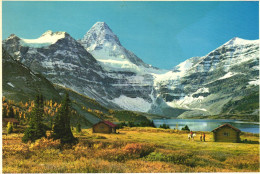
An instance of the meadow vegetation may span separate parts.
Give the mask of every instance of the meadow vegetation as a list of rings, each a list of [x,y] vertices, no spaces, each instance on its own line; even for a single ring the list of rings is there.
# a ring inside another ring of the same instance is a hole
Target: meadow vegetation
[[[206,132],[206,142],[201,142],[197,136],[194,140],[188,140],[187,136],[188,132],[168,129],[141,127],[126,127],[118,130],[119,134],[93,134],[91,129],[82,129],[80,133],[74,128],[72,132],[75,137],[79,139],[79,143],[70,148],[61,145],[60,140],[53,141],[50,137],[50,132],[47,132],[47,138],[44,137],[32,143],[22,143],[21,139],[23,135],[16,130],[22,128],[18,125],[13,134],[3,135],[3,173],[45,173],[49,172],[62,173],[92,173],[90,172],[117,173],[123,172],[127,173],[140,172],[144,173],[157,172],[157,173],[164,172],[259,172],[259,134],[242,133],[241,140],[247,139],[247,143],[227,143],[213,142],[212,132]]]

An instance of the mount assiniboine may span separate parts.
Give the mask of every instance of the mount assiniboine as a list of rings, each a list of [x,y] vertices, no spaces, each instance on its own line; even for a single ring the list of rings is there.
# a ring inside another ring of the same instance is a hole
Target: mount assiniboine
[[[254,107],[244,108],[245,103],[250,104],[250,100],[255,100],[259,95],[259,40],[246,40],[238,38],[234,38],[202,57],[193,57],[181,63],[171,70],[162,70],[145,63],[133,53],[122,46],[118,38],[105,22],[98,22],[89,30],[83,38],[77,41],[65,32],[57,32],[47,31],[42,36],[37,39],[23,39],[13,34],[3,41],[3,48],[15,59],[19,61],[35,73],[40,73],[52,83],[69,88],[81,94],[95,99],[103,105],[112,108],[145,112],[180,118],[225,114],[258,115],[259,109]],[[5,88],[3,92],[5,95]]]

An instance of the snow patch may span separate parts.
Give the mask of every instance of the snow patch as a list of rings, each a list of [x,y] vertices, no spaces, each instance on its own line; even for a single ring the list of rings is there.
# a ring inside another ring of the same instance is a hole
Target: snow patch
[[[112,100],[111,101],[118,105],[122,108],[127,110],[136,111],[144,112],[148,112],[148,111],[151,107],[151,103],[148,102],[142,98],[136,97],[137,98],[132,98],[122,95],[121,94],[119,98],[116,98]]]
[[[238,73],[229,72],[228,73],[218,79],[219,80],[220,80],[224,79],[229,78],[237,74]]]
[[[209,93],[209,88],[208,88],[202,87],[204,88],[200,88],[194,93],[193,94],[205,93]]]
[[[257,80],[247,82],[250,84],[248,85],[259,85],[260,82],[258,78]]]
[[[36,39],[25,39],[21,38],[20,43],[22,46],[26,46],[30,47],[37,48],[48,46],[55,43],[60,39],[64,38],[65,36],[65,32],[57,32],[53,33],[52,31],[48,31],[46,32],[40,37]]]
[[[15,86],[10,82],[7,83],[7,84],[12,87],[15,88]]]

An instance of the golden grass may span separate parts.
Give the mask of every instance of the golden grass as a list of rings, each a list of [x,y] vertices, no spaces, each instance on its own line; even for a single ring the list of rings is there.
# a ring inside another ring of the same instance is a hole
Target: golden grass
[[[259,172],[259,144],[229,143],[225,143],[213,142],[212,135],[209,131],[206,134],[206,142],[200,142],[198,137],[189,141],[187,137],[188,132],[151,128],[125,128],[119,130],[120,134],[92,134],[90,129],[84,129],[82,133],[73,132],[75,136],[79,138],[79,143],[71,149],[60,149],[59,142],[43,138],[34,144],[23,144],[21,141],[22,134],[14,134],[3,136],[3,172],[10,173],[96,173],[100,172],[105,173],[133,173],[137,172],[148,173],[154,172],[158,173],[175,172]],[[259,137],[249,134],[241,135],[241,140],[246,139],[255,142],[259,142]]]

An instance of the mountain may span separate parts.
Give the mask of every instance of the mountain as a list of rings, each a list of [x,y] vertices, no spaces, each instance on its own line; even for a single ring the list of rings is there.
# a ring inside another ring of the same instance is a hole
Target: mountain
[[[11,35],[10,37],[3,41],[3,47],[17,60],[24,64],[34,72],[39,72],[45,76],[49,80],[53,83],[66,87],[90,97],[95,98],[99,98],[99,100],[102,104],[102,96],[105,95],[106,97],[106,92],[103,88],[103,84],[107,84],[107,81],[111,81],[111,79],[107,77],[104,77],[102,68],[93,56],[87,52],[81,44],[80,44],[67,33],[65,32],[58,32],[46,31],[42,36],[37,39],[24,39],[17,37],[19,36]]]
[[[146,112],[148,111],[152,102],[151,95],[153,95],[153,77],[151,74],[134,72],[123,69],[119,72],[112,71],[106,71],[92,55],[79,43],[68,34],[64,32],[54,32],[48,31],[37,39],[23,39],[13,35],[3,41],[3,47],[15,58],[36,72],[40,72],[49,80],[53,83],[73,90],[79,93],[95,99],[103,105],[116,109],[125,109]],[[50,40],[52,42],[47,42],[46,40]]]
[[[202,57],[193,57],[179,64],[171,70],[161,70],[145,63],[139,58],[122,46],[118,38],[105,22],[98,22],[89,30],[83,38],[77,41],[65,32],[56,32],[48,31],[37,39],[23,39],[13,35],[3,41],[3,47],[15,58],[27,66],[35,72],[40,72],[49,80],[56,85],[65,87],[73,90],[80,94],[96,99],[99,103],[109,108],[130,110],[165,115],[164,116],[185,118],[189,117],[228,114],[257,115],[259,111],[255,106],[256,98],[259,85],[259,40],[251,41],[238,38],[234,38],[208,54]],[[248,96],[252,96],[252,107],[242,111],[238,109],[238,101],[246,102]]]
[[[138,73],[144,73],[145,70],[149,70],[153,69],[155,71],[159,69],[145,63],[133,53],[122,46],[118,38],[109,27],[105,22],[97,22],[84,36],[83,38],[78,41],[81,43],[87,51],[91,53],[100,63],[105,70],[110,71],[128,71]]]
[[[144,121],[148,121],[147,117],[151,117],[152,115],[145,114],[141,113],[129,112],[123,112],[123,114],[119,111],[112,111],[118,114],[113,114],[109,113],[109,109],[101,105],[96,101],[86,96],[80,94],[70,89],[58,85],[54,85],[44,77],[40,74],[34,72],[24,65],[18,61],[13,59],[7,52],[3,47],[2,52],[3,78],[2,95],[6,97],[9,100],[13,100],[15,104],[21,101],[26,102],[30,100],[34,100],[37,94],[42,94],[46,100],[51,100],[60,103],[63,95],[66,93],[68,93],[72,102],[72,108],[76,110],[78,113],[77,117],[72,117],[71,122],[75,127],[80,120],[82,127],[88,127],[96,123],[101,119],[105,119],[117,121],[124,118],[124,121],[134,120],[137,122]],[[125,117],[130,114],[131,120]],[[102,113],[101,116],[97,115],[96,111],[98,111],[97,113]]]
[[[235,101],[242,100],[248,96],[257,92],[259,87],[259,41],[257,40],[253,41],[245,40],[238,38],[234,38],[229,41],[215,50],[212,51],[204,57],[196,57],[189,59],[177,66],[171,71],[162,75],[156,75],[155,82],[156,89],[169,106],[176,108],[185,108],[189,110],[178,116],[187,118],[186,117],[206,115],[213,115],[225,113],[228,114],[224,108],[230,103],[234,103]],[[255,107],[246,114],[258,114],[258,107]]]

